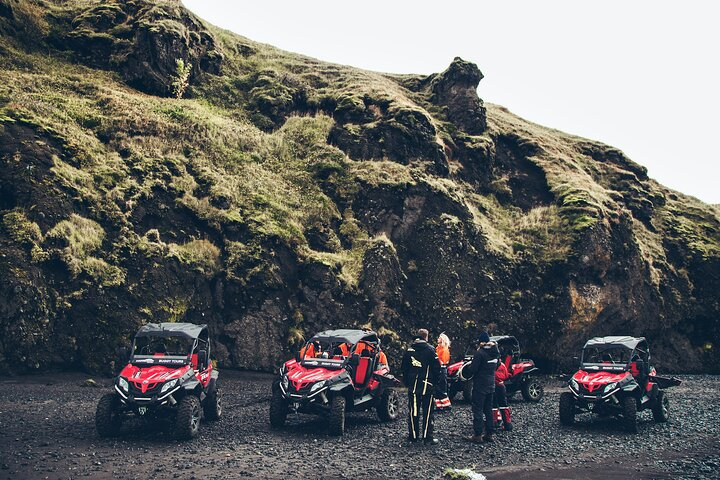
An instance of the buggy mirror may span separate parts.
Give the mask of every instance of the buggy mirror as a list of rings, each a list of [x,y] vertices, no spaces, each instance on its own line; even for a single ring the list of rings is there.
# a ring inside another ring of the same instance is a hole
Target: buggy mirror
[[[130,354],[130,349],[124,346],[122,346],[117,348],[116,353],[118,359],[120,364],[124,364],[128,362]]]
[[[203,370],[207,367],[208,359],[207,351],[205,350],[199,350],[198,353],[198,365],[199,369]]]

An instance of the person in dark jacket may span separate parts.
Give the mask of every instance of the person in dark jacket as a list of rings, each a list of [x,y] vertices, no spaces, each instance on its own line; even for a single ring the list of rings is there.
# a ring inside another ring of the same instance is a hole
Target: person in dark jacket
[[[423,439],[425,444],[436,445],[438,440],[433,437],[434,391],[440,372],[440,363],[434,348],[428,344],[428,331],[420,328],[414,341],[408,348],[403,357],[401,368],[405,384],[408,388],[409,416],[408,424],[409,428],[409,439],[413,442]],[[423,418],[422,427],[420,420],[421,413]]]
[[[478,348],[474,355],[471,363],[463,370],[468,377],[472,375],[473,386],[472,399],[473,425],[474,434],[469,440],[475,443],[491,442],[494,430],[494,422],[492,413],[493,401],[493,396],[495,389],[495,374],[499,353],[496,343],[491,342],[488,332],[483,332],[480,337]],[[483,436],[483,422],[485,426],[485,433]]]

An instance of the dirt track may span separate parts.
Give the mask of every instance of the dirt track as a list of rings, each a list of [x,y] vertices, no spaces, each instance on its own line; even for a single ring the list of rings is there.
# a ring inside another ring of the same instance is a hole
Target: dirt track
[[[404,420],[382,425],[373,412],[349,415],[346,435],[341,439],[328,437],[323,420],[309,416],[290,417],[287,427],[279,431],[271,430],[267,418],[271,375],[223,371],[222,375],[226,416],[218,423],[205,423],[197,440],[179,443],[166,433],[145,431],[140,424],[129,426],[118,439],[99,439],[94,430],[94,412],[97,399],[109,389],[109,379],[100,382],[105,388],[85,387],[87,376],[71,373],[17,378],[0,382],[0,478],[101,479],[234,478],[439,478],[446,467],[472,468],[491,479],[538,479],[717,478],[720,471],[720,426],[719,377],[687,376],[683,385],[670,391],[674,418],[667,424],[654,424],[650,412],[642,412],[639,435],[622,433],[614,422],[582,415],[574,428],[560,428],[557,418],[557,402],[562,386],[558,381],[546,379],[546,397],[536,405],[513,401],[515,431],[496,435],[498,439],[492,446],[474,446],[463,439],[470,433],[471,415],[468,406],[456,401],[453,413],[436,417],[436,428],[442,444],[432,448],[407,444]]]

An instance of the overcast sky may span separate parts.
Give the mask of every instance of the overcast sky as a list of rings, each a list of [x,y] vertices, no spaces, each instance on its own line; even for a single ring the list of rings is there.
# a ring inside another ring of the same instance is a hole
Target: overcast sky
[[[590,1],[565,0],[436,1],[365,0],[361,2],[333,0],[283,1],[184,0],[184,4],[205,20],[249,38],[323,60],[382,72],[427,74],[444,70],[456,55],[477,63],[485,76],[478,89],[480,97],[489,102],[500,104],[528,120],[616,146],[637,162],[648,168],[650,176],[670,187],[712,203],[720,203],[720,134],[720,66],[718,51],[720,44],[720,7],[711,1],[673,1],[616,0]]]

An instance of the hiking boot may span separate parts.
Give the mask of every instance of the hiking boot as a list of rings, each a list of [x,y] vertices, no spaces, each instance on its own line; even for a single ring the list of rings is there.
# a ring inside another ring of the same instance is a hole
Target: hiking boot
[[[482,443],[483,439],[483,436],[481,435],[473,435],[467,438],[470,442],[480,444],[478,443]]]
[[[439,442],[439,440],[435,438],[428,438],[430,439],[425,439],[424,442],[425,445],[434,446],[438,444]]]

